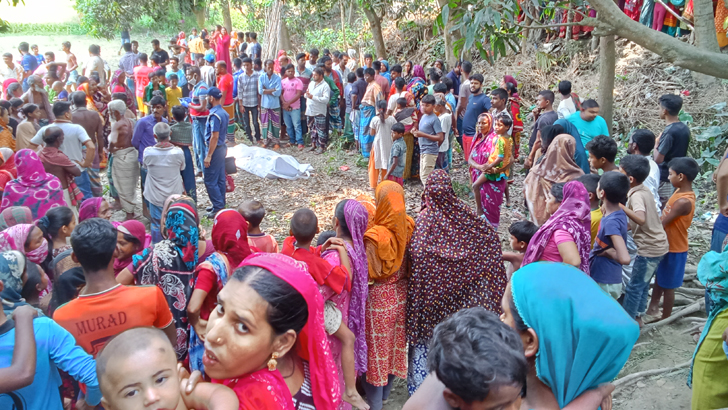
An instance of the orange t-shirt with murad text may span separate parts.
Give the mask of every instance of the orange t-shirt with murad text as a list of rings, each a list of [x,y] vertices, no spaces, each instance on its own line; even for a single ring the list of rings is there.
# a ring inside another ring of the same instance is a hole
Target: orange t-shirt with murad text
[[[100,293],[89,295],[81,295],[77,298],[57,308],[52,318],[75,337],[77,344],[94,357],[99,353],[108,340],[126,330],[138,327],[154,327],[162,329],[173,323],[173,318],[163,292],[156,286],[139,286],[129,287],[122,285],[118,285],[110,289]]]

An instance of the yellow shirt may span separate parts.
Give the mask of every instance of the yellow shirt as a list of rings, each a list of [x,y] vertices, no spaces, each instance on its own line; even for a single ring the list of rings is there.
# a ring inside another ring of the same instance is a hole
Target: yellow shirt
[[[599,230],[601,220],[603,216],[601,209],[597,207],[597,209],[591,211],[590,216],[591,214],[591,244],[593,248],[593,246]]]
[[[200,37],[197,38],[189,42],[188,46],[191,53],[200,54],[204,54],[205,52],[203,41]]]
[[[169,115],[172,116],[172,112],[171,111],[174,106],[180,105],[179,99],[182,98],[182,90],[179,86],[174,89],[171,87],[167,87],[165,90]]]

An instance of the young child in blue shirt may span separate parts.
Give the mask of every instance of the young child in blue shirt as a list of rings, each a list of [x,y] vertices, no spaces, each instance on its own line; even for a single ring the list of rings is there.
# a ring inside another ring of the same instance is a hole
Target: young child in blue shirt
[[[590,255],[590,275],[599,285],[602,289],[616,300],[622,295],[622,265],[630,264],[630,258],[626,243],[628,225],[627,214],[620,208],[620,204],[626,203],[628,193],[630,189],[630,183],[627,176],[618,172],[612,171],[605,173],[601,176],[597,190],[597,195],[601,199],[604,216],[601,220],[599,230]]]

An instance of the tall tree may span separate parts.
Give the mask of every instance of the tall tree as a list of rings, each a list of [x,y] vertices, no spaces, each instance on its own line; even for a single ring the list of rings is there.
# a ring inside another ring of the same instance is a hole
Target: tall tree
[[[229,35],[232,31],[232,23],[230,11],[230,5],[229,0],[220,0],[220,5],[223,18],[223,25],[226,29]]]
[[[695,28],[697,46],[708,51],[715,52],[720,52],[720,50],[717,39],[714,21],[713,5],[712,0],[693,0],[693,4]]]
[[[387,2],[383,4],[373,0],[359,0],[361,6],[368,21],[369,21],[372,32],[377,57],[387,58],[386,46],[384,42],[382,31],[382,21],[386,13]]]

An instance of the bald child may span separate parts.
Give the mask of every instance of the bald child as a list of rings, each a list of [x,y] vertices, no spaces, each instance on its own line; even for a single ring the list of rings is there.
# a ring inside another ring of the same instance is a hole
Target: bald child
[[[196,384],[192,393],[187,393],[188,378],[185,370],[179,371],[174,349],[166,335],[160,330],[148,327],[126,330],[107,343],[96,359],[96,369],[102,394],[102,406],[107,410],[140,410],[150,408],[185,410],[192,408],[200,410],[237,410],[239,405],[237,397],[232,390],[222,385],[202,382]]]

